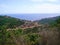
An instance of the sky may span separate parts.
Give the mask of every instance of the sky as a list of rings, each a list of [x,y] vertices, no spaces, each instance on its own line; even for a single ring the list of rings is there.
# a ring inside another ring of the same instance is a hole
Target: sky
[[[18,14],[16,13],[20,14],[23,13],[21,14],[25,13],[23,14],[27,13],[31,13],[29,14],[34,13],[60,13],[60,0],[0,0],[0,14]]]

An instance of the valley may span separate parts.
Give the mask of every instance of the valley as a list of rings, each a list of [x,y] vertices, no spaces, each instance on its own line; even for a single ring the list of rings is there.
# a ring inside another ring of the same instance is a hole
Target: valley
[[[56,18],[56,17],[48,18],[48,19],[42,19],[42,20],[40,20],[39,21],[37,20],[37,21],[20,20],[22,19],[14,18],[14,17],[10,17],[10,16],[0,16],[0,45],[60,45],[60,31],[59,30],[60,30],[60,17],[59,16]],[[53,19],[52,18],[53,18]],[[51,20],[51,21],[50,21]],[[52,20],[53,20],[53,21]],[[42,23],[41,23],[42,22]]]

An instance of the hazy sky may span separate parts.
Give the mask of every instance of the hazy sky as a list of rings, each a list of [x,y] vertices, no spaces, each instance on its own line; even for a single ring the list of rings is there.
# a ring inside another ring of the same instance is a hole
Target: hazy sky
[[[60,13],[60,0],[0,0],[0,14],[6,14],[9,13],[7,14],[18,13]]]

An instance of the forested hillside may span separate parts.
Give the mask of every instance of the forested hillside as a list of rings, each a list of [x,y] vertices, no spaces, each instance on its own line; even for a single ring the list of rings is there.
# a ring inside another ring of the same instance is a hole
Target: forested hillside
[[[0,16],[0,45],[60,45],[60,18],[58,18],[55,20],[55,22],[53,22],[53,25],[51,24],[50,25],[48,24],[48,25],[44,24],[40,26],[36,26],[32,28],[27,28],[23,30],[23,29],[19,28],[18,29],[12,29],[24,24],[25,23],[25,21],[18,19],[17,18],[9,17],[9,16]],[[30,25],[30,23],[33,24],[30,22],[28,20],[27,22],[29,22],[28,27]],[[11,30],[7,30],[8,27],[11,28]],[[26,26],[24,25],[24,26]],[[35,22],[34,22],[35,23]],[[26,24],[27,25],[27,24]]]
[[[8,16],[0,16],[0,26],[4,25],[8,28],[15,28],[25,23],[24,22],[24,21],[19,19]]]
[[[60,18],[60,16],[55,16],[57,17],[46,18],[39,20],[36,22],[43,24],[49,24],[54,23],[56,19]]]

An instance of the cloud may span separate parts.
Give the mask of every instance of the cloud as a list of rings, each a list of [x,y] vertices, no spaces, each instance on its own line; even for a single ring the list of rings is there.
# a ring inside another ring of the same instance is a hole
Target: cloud
[[[46,0],[49,2],[59,2],[59,0]]]
[[[9,5],[1,4],[0,3],[0,8],[7,8],[8,6]]]
[[[45,0],[32,0],[30,1],[37,2],[43,2]]]
[[[9,13],[14,11],[12,10],[15,9],[10,6],[5,4],[0,4],[0,14]]]
[[[33,2],[59,2],[59,0],[30,0]]]
[[[60,5],[48,4],[41,4],[43,5],[38,5],[26,6],[25,11],[24,8],[22,12],[27,13],[60,13]]]
[[[46,3],[38,4],[35,3],[31,5],[27,4],[25,4],[21,6],[20,4],[20,6],[18,5],[12,6],[14,5],[6,5],[4,4],[0,5],[0,14],[1,12],[6,13],[60,13],[60,3],[59,5],[57,4]],[[33,0],[36,1],[43,1],[41,0]],[[55,2],[53,1],[52,1],[50,0],[50,2]],[[49,1],[49,0],[48,0],[48,1]]]
[[[6,7],[5,11],[7,11],[4,13],[9,13],[7,12],[13,13],[60,13],[60,5],[49,4],[45,3],[46,4],[41,4],[37,5],[39,4],[31,5],[26,5],[22,6],[22,9],[21,7],[17,8],[19,7],[7,9]]]

